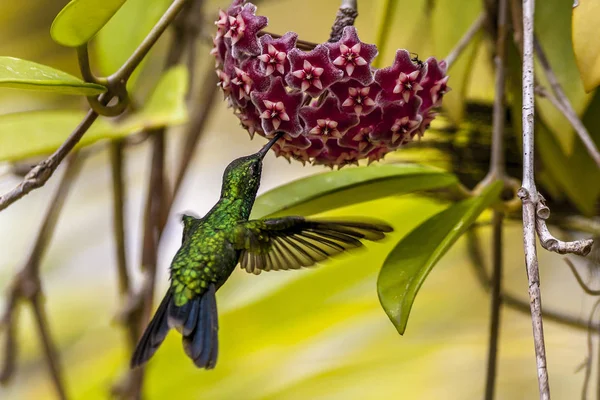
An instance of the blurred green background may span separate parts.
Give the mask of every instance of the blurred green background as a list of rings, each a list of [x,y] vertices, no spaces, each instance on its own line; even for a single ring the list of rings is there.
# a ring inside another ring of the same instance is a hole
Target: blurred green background
[[[368,215],[389,220],[396,230],[390,239],[317,268],[253,276],[237,270],[218,294],[221,344],[218,367],[213,371],[198,371],[183,353],[178,335],[172,333],[149,365],[146,389],[147,398],[222,399],[481,399],[484,390],[488,332],[489,298],[477,281],[462,238],[430,275],[416,300],[405,336],[399,336],[378,303],[375,280],[386,254],[401,237],[446,205],[417,196],[405,196],[400,199],[384,199],[332,211],[328,215]],[[58,343],[70,396],[77,399],[101,399],[109,397],[110,387],[125,370],[128,358],[124,333],[113,319],[119,305],[111,222],[111,185],[107,151],[99,151],[89,158],[68,200],[44,263],[42,273],[51,329]],[[157,298],[167,289],[167,267],[182,238],[179,214],[187,210],[203,215],[218,199],[223,169],[231,159],[257,150],[263,141],[251,141],[223,102],[216,107],[172,211],[160,248]],[[439,1],[448,12],[426,17],[426,0],[396,2],[397,10],[381,65],[390,64],[395,48],[406,48],[424,58],[433,55],[443,58],[481,10],[471,1]],[[50,22],[67,1],[49,0],[23,0],[0,3],[0,53],[43,63],[78,75],[75,52],[52,43],[49,34]],[[497,399],[536,399],[537,381],[529,315],[503,309],[497,390]],[[25,258],[58,178],[0,213],[0,288],[4,289]],[[546,342],[552,392],[555,399],[573,399],[580,390],[584,374],[575,372],[586,357],[586,333],[546,321]],[[317,42],[327,40],[338,0],[271,1],[261,3],[258,14],[270,16],[269,31],[282,34],[293,29],[305,40]],[[10,386],[0,388],[1,399],[46,399],[54,395],[27,308],[21,314],[19,334],[21,349],[17,374]],[[488,47],[473,45],[450,71],[452,91],[445,99],[448,115],[461,118],[461,98],[489,102],[493,93]],[[128,191],[126,232],[129,262],[139,280],[141,217],[149,167],[148,143],[128,149],[126,171]],[[584,296],[559,256],[540,251],[543,304],[587,319],[593,299]],[[0,114],[29,110],[85,107],[84,99],[6,89],[0,91]],[[526,299],[527,288],[519,223],[506,225],[505,284],[507,291]],[[299,177],[321,172],[322,168],[290,164],[271,155],[266,161],[261,192]],[[383,1],[359,1],[360,15],[356,24],[363,42],[375,43]],[[138,93],[146,94],[156,80],[165,40],[161,40],[140,80]],[[181,137],[177,128],[169,132],[169,166],[173,168]],[[4,173],[0,179],[0,193],[11,189],[20,179]],[[489,251],[489,228],[479,228],[487,255]],[[215,10],[227,2],[208,1],[207,10]],[[198,54],[204,60],[209,48],[199,43]],[[460,78],[470,74],[470,82],[462,87]]]

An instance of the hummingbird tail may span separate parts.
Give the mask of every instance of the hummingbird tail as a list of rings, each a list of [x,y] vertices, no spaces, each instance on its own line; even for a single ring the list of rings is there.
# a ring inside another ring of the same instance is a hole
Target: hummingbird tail
[[[199,297],[189,301],[186,305],[189,304],[187,316],[179,311],[180,322],[183,322],[181,329],[183,336],[183,346],[186,353],[193,361],[198,368],[213,369],[216,363],[218,354],[218,317],[215,293],[216,293],[216,288],[214,284],[210,284],[207,291]]]
[[[173,297],[171,290],[168,291],[138,343],[131,359],[131,369],[144,364],[154,355],[166,337],[171,328],[175,328],[182,333],[184,351],[193,360],[195,365],[200,368],[213,369],[216,363],[218,354],[218,318],[216,300],[216,288],[214,284],[210,284],[206,292],[201,295],[190,300],[182,306],[176,306]]]
[[[160,346],[166,337],[170,328],[168,321],[167,311],[172,303],[172,294],[170,289],[161,302],[154,316],[141,337],[134,351],[131,361],[131,368],[135,368],[144,364],[151,358]]]

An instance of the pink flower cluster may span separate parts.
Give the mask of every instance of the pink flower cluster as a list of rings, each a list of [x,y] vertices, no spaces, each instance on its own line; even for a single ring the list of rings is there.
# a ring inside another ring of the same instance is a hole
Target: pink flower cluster
[[[241,0],[235,0],[226,11],[220,10],[212,53],[216,59],[219,84],[242,124],[252,136],[257,133],[268,138],[280,130],[287,134],[273,147],[277,155],[300,161],[339,167],[348,164],[356,164],[360,159],[377,160],[411,140],[416,135],[421,136],[435,116],[433,109],[441,104],[442,97],[448,90],[445,62],[432,57],[423,62],[411,57],[407,50],[398,50],[393,65],[382,69],[372,68],[371,63],[378,53],[377,46],[360,42],[355,27],[346,27],[339,42],[320,44],[307,53],[296,48],[297,33],[289,32],[278,38],[259,32],[267,26],[267,17],[255,16],[256,6]]]

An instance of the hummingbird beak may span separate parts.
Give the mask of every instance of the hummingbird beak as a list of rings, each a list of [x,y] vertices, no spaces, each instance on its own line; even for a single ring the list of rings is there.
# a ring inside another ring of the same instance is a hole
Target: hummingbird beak
[[[258,150],[257,154],[261,160],[265,157],[269,150],[284,134],[284,132],[277,132],[273,138],[259,151]]]

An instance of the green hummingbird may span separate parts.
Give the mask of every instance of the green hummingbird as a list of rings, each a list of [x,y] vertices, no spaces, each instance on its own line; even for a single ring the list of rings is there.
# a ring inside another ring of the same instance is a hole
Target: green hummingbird
[[[182,334],[184,351],[199,368],[213,369],[216,363],[218,351],[218,319],[215,292],[226,282],[238,263],[248,272],[258,274],[263,271],[296,269],[313,265],[333,255],[362,245],[361,239],[373,241],[379,240],[393,230],[388,224],[375,220],[355,219],[343,220],[309,219],[299,216],[289,216],[278,218],[249,220],[260,182],[263,158],[271,147],[283,134],[279,133],[258,152],[252,155],[239,158],[229,164],[224,173],[220,199],[202,219],[184,214],[182,221],[184,226],[182,243],[171,264],[170,271],[170,286],[151,321],[139,341],[131,359],[131,368],[142,365],[150,359],[165,339],[170,329],[174,328]]]

